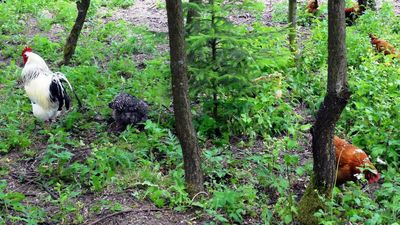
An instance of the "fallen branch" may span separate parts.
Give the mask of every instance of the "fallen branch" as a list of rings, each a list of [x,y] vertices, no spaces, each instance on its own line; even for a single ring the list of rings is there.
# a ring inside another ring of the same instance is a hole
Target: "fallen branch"
[[[127,213],[132,213],[147,212],[162,211],[162,209],[129,209],[127,210],[121,211],[110,214],[94,221],[90,223],[87,223],[87,225],[94,225],[106,219],[119,215]]]
[[[23,188],[34,182],[34,180],[29,180],[29,181],[22,185],[18,187],[14,190],[12,191],[17,192]]]
[[[33,181],[33,183],[34,183],[41,188],[41,189],[49,194],[53,200],[55,200],[59,199],[59,196],[52,191],[47,185],[41,182],[37,181]]]
[[[40,178],[36,177],[33,176],[29,177],[25,174],[21,175],[22,174],[13,173],[8,174],[15,179],[19,180],[20,184],[21,182],[21,177],[23,182],[24,181],[25,181],[25,185],[16,189],[17,190],[29,184],[33,183],[51,196],[53,200],[56,200],[60,197],[52,191],[45,183],[40,180]]]
[[[207,196],[208,197],[209,196],[208,193],[207,193],[203,191],[200,191],[202,192],[197,192],[199,193],[195,194],[191,201],[193,202],[196,198],[198,195],[203,194]]]

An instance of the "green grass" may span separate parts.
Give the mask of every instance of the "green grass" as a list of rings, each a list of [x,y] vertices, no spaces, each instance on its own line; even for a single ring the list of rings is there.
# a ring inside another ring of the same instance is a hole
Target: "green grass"
[[[184,177],[181,150],[173,128],[173,115],[170,110],[171,104],[169,63],[168,54],[157,51],[157,45],[167,44],[166,34],[158,34],[123,21],[105,22],[97,16],[101,6],[114,10],[132,5],[134,1],[94,1],[75,53],[71,66],[56,67],[61,58],[64,38],[62,33],[59,39],[50,39],[48,33],[56,23],[68,32],[76,16],[74,3],[67,1],[28,0],[20,1],[9,0],[0,4],[0,40],[1,56],[8,60],[0,63],[0,154],[5,157],[0,160],[0,175],[10,177],[12,171],[20,173],[21,179],[31,179],[18,168],[33,160],[37,179],[56,194],[59,198],[37,197],[41,204],[30,204],[22,190],[13,192],[5,179],[0,181],[0,224],[22,221],[28,224],[34,224],[51,221],[60,224],[83,223],[82,210],[88,207],[79,198],[91,194],[100,195],[110,190],[115,193],[133,190],[132,197],[135,201],[149,201],[157,207],[183,211],[196,206],[198,216],[211,218],[210,224],[223,224],[242,223],[250,219],[266,224],[290,224],[299,213],[296,203],[301,193],[296,191],[312,173],[312,161],[305,151],[310,145],[307,135],[311,125],[306,116],[314,116],[325,91],[327,72],[327,21],[312,21],[310,36],[303,40],[304,47],[299,70],[295,69],[285,46],[286,31],[260,25],[249,43],[244,40],[233,40],[226,36],[225,48],[229,49],[237,43],[249,57],[239,66],[231,57],[242,56],[232,54],[224,69],[230,73],[247,76],[245,90],[251,90],[253,95],[231,92],[236,89],[219,89],[226,108],[223,115],[228,118],[221,136],[217,137],[208,133],[216,124],[200,102],[194,105],[193,112],[203,154],[203,168],[207,193],[190,199],[184,189]],[[387,165],[376,164],[382,175],[383,183],[379,189],[364,190],[358,185],[351,185],[335,191],[333,200],[327,200],[327,210],[318,213],[324,224],[336,224],[346,221],[368,224],[393,224],[400,214],[399,203],[399,159],[400,61],[375,53],[368,40],[368,33],[374,32],[400,49],[398,30],[399,19],[392,14],[393,6],[386,4],[377,13],[368,11],[355,26],[347,28],[348,75],[352,97],[337,126],[337,134],[347,138],[370,154],[374,163],[379,156]],[[15,87],[22,68],[21,50],[27,44],[43,57],[53,70],[65,72],[88,110],[82,114],[75,108],[51,125],[42,124],[32,117],[30,103],[22,88]],[[152,109],[143,133],[132,127],[119,134],[109,132],[109,120],[111,112],[107,105],[119,91],[125,91],[147,101]],[[122,209],[118,202],[97,201],[90,210],[94,215],[104,210],[117,211]],[[136,67],[134,54],[147,54],[153,58],[144,62],[146,66],[143,70]],[[33,23],[39,25],[33,34],[24,22],[29,18],[35,18]],[[204,69],[190,68],[206,80],[210,77],[205,65]],[[281,77],[257,83],[250,80],[272,74]],[[249,35],[244,27],[233,26],[235,35]],[[275,90],[280,84],[283,94],[283,98],[275,99]],[[269,55],[265,59],[254,56],[265,49]],[[206,60],[207,49],[199,47],[199,51]],[[46,213],[49,206],[57,208],[57,213]],[[43,10],[53,13],[52,17],[43,16]],[[275,15],[274,20],[283,22],[283,18]],[[280,6],[278,12],[285,10],[284,6]]]

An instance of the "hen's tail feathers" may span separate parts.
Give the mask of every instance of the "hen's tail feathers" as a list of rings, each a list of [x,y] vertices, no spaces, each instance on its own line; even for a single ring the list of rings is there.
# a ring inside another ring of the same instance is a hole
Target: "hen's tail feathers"
[[[68,85],[70,89],[73,93],[76,99],[77,99],[79,109],[80,108],[82,108],[82,103],[75,91],[72,87],[72,86],[68,80],[65,75],[59,72],[54,73],[54,75],[62,82],[66,82]]]

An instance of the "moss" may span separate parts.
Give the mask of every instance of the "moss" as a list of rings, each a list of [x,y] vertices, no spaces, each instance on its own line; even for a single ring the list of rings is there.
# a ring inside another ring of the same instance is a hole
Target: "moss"
[[[319,197],[321,194],[315,186],[313,180],[311,180],[310,183],[305,192],[299,203],[299,213],[297,217],[297,221],[301,224],[306,225],[317,225],[319,224],[319,220],[314,215],[314,213],[321,209],[326,209],[326,206],[323,200]],[[324,193],[325,196],[331,196],[332,190],[329,190]]]

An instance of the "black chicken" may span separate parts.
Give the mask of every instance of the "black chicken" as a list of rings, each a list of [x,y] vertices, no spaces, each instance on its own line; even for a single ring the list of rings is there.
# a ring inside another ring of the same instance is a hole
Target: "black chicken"
[[[142,122],[146,121],[148,118],[148,104],[142,100],[139,99],[129,94],[125,93],[119,93],[114,99],[113,101],[109,103],[109,107],[113,110],[112,116],[115,121],[116,125],[116,131],[122,131],[126,129],[127,125],[131,125],[134,126],[138,125]],[[137,128],[143,129],[143,124]]]

